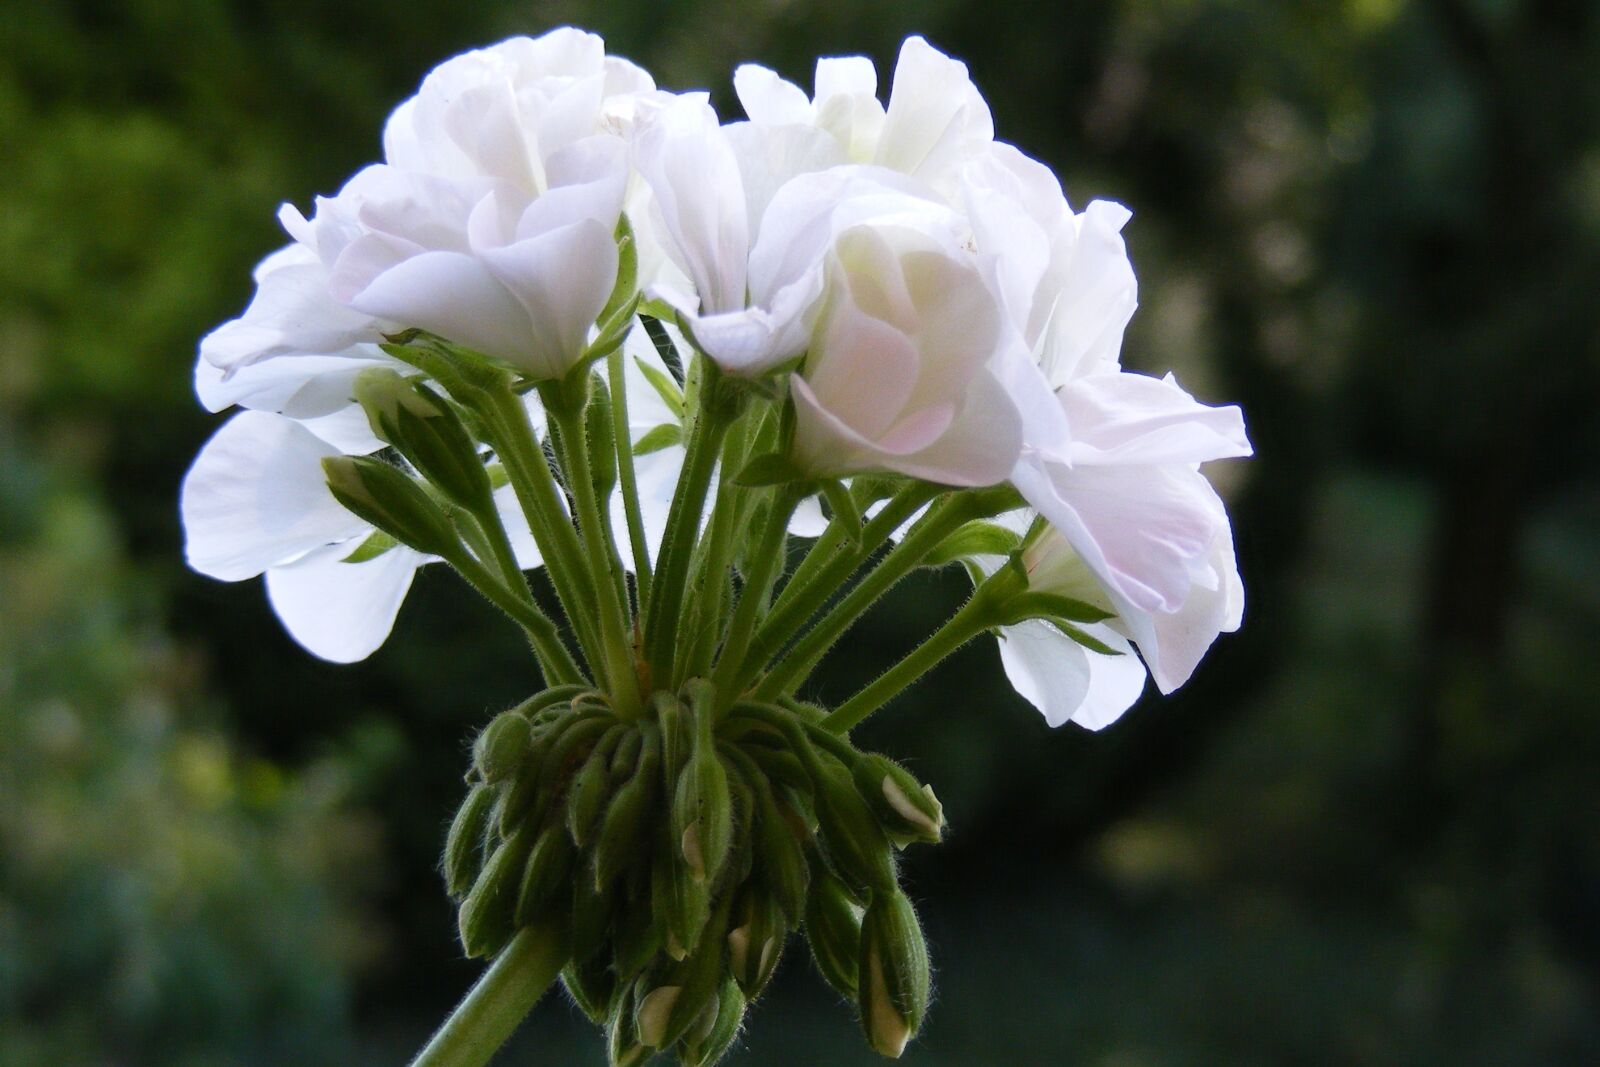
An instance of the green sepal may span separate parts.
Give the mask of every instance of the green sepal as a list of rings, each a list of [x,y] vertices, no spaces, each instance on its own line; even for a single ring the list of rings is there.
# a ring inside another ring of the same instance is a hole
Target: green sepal
[[[1054,626],[1066,636],[1084,648],[1102,655],[1119,656],[1123,653],[1096,638],[1064,619],[1047,616],[1045,620]]]
[[[1053,593],[1038,591],[1025,591],[1008,598],[1001,607],[1000,625],[1010,625],[1032,618],[1058,619],[1076,623],[1097,623],[1116,617],[1114,613],[1084,601]]]
[[[820,483],[820,488],[832,511],[832,521],[840,526],[841,531],[852,545],[859,544],[861,536],[862,516],[851,493],[842,482],[836,479],[829,479]]]
[[[858,760],[852,769],[852,775],[858,789],[877,815],[883,827],[892,834],[932,844],[939,844],[945,824],[942,805],[929,787],[917,781],[905,768],[880,754],[868,753]]]
[[[722,984],[717,1000],[702,1013],[702,1017],[678,1043],[675,1050],[683,1067],[711,1067],[722,1059],[740,1032],[747,1005],[746,998],[736,983],[726,979]]]
[[[634,999],[631,985],[620,988],[614,996],[606,1027],[608,1067],[638,1067],[654,1055],[654,1050],[642,1044],[639,1040],[634,1019]]]
[[[358,547],[341,561],[345,563],[357,564],[369,561],[378,557],[397,547],[399,543],[395,538],[380,530],[375,530],[357,546]]]
[[[888,890],[897,885],[893,847],[878,818],[857,789],[849,773],[844,767],[818,759],[819,767],[812,770],[816,788],[815,801],[821,839],[826,853],[836,870],[858,888]]]
[[[617,982],[604,955],[594,955],[581,961],[569,962],[561,972],[561,980],[570,998],[595,1025],[604,1025],[609,1018],[611,1003],[617,992]]]
[[[517,773],[532,744],[532,735],[529,721],[515,709],[496,716],[478,735],[474,742],[473,751],[474,765],[485,781],[495,784],[509,779]]]
[[[678,384],[671,376],[636,356],[635,361],[640,371],[667,407],[681,423],[685,415],[685,401],[683,393]]]
[[[655,807],[654,802],[661,788],[659,772],[660,758],[659,731],[647,725],[637,766],[633,776],[615,792],[602,820],[594,848],[594,884],[598,888],[611,882],[639,857],[640,850],[648,847],[645,833],[648,815]]]
[[[694,878],[682,856],[677,836],[663,825],[652,866],[651,910],[667,955],[680,961],[697,947],[710,917],[711,905],[708,885]]]
[[[729,971],[747,998],[752,1001],[760,994],[776,970],[789,930],[783,909],[769,893],[753,882],[747,882],[737,895],[733,907],[731,924],[727,936]]]
[[[683,430],[679,424],[661,424],[644,433],[632,446],[635,457],[644,456],[680,444],[683,439]]]
[[[564,826],[552,821],[541,830],[528,854],[519,887],[514,914],[515,926],[522,927],[550,917],[569,896],[567,890],[573,867],[574,849]]]
[[[924,566],[938,568],[953,562],[968,560],[978,556],[997,556],[1008,557],[1020,548],[1021,540],[1016,533],[996,523],[979,520],[961,526],[941,542],[925,559]]]
[[[630,301],[637,303],[638,265],[638,244],[631,222],[626,214],[620,214],[614,235],[619,256],[617,277],[613,289],[596,320],[602,323],[609,322]]]
[[[581,848],[588,844],[597,822],[603,813],[609,796],[611,781],[610,766],[612,753],[625,734],[635,733],[624,724],[616,723],[602,736],[572,779],[566,810],[566,826],[574,844]]]

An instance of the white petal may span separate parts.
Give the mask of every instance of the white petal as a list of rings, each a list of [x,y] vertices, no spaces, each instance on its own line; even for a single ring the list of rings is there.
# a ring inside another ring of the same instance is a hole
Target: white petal
[[[380,646],[391,631],[400,606],[424,557],[403,545],[361,563],[344,563],[354,544],[331,545],[294,562],[266,572],[267,593],[275,613],[294,639],[314,655],[334,663],[352,663],[366,658]]]
[[[251,577],[308,551],[360,534],[370,528],[339,505],[326,488],[320,461],[339,452],[291,419],[249,410],[233,417],[206,443],[183,481],[180,506],[185,533],[185,554],[191,568],[229,582]]]
[[[1145,669],[1126,641],[1104,626],[1085,627],[1095,637],[1123,654],[1109,657],[1086,649],[1043,620],[1029,620],[1000,630],[1000,650],[1003,667],[1014,689],[1040,711],[1053,728],[1070,721],[1095,731],[1113,722],[1139,698],[1146,676]]]
[[[1074,439],[1069,455],[1075,465],[1193,463],[1252,455],[1238,406],[1209,407],[1198,402],[1169,377],[1164,379],[1128,372],[1118,372],[1073,379],[1058,393]]]
[[[966,65],[939,52],[920,37],[910,37],[901,48],[876,160],[882,165],[935,183],[960,164],[964,157],[993,139],[993,124],[989,109],[970,81]]]
[[[803,90],[780,77],[770,69],[754,64],[743,64],[736,69],[734,76],[735,90],[741,105],[752,122],[766,125],[809,124],[812,119],[812,107]]]
[[[479,250],[479,254],[501,284],[522,304],[525,336],[521,354],[505,351],[496,352],[539,379],[553,379],[566,373],[583,353],[587,335],[615,285],[619,254],[610,227],[596,220],[586,219],[569,226],[501,248]]]
[[[469,254],[456,252],[429,252],[409,258],[376,277],[365,289],[353,295],[352,305],[412,327],[428,330],[457,343],[515,363],[528,357],[532,332],[525,309],[482,260]]]

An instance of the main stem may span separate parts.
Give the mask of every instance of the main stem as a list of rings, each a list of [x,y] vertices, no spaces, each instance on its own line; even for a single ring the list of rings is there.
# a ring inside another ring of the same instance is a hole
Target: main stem
[[[633,557],[639,616],[643,617],[646,613],[651,595],[652,571],[637,485],[627,401],[625,365],[623,351],[619,349],[608,357],[608,373],[619,479],[630,546]]]
[[[566,959],[566,951],[559,931],[553,928],[528,926],[515,935],[412,1062],[411,1067],[484,1067],[556,978]]]

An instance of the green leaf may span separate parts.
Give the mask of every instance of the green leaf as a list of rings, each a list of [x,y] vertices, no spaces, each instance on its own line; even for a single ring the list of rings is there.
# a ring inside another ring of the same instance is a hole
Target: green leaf
[[[618,272],[613,290],[598,317],[598,322],[607,323],[623,305],[631,300],[637,305],[638,256],[637,243],[629,218],[623,213],[619,218],[615,233],[619,256]]]
[[[734,483],[748,487],[759,487],[783,484],[803,478],[803,473],[797,469],[787,455],[775,452],[768,452],[751,458],[734,477]]]
[[[968,523],[956,530],[935,548],[926,561],[925,566],[938,567],[960,560],[966,560],[976,556],[1008,556],[1020,548],[1020,538],[1012,531],[994,523],[980,520]]]
[[[1027,591],[1013,597],[1005,603],[1005,620],[1008,624],[1030,618],[1042,618],[1063,619],[1081,623],[1094,623],[1113,618],[1115,614],[1087,602],[1058,594],[1036,591]]]
[[[679,444],[682,440],[682,428],[676,424],[663,424],[653,428],[644,434],[633,446],[633,455],[642,456]]]
[[[345,563],[362,563],[378,557],[398,546],[399,542],[388,534],[380,530],[374,530],[353,552],[341,561]]]
[[[683,363],[674,343],[662,323],[675,319],[676,313],[672,308],[658,300],[641,300],[641,320],[658,354],[676,382],[681,386],[685,379]]]
[[[662,400],[680,421],[684,418],[685,410],[683,394],[677,382],[657,368],[636,357],[635,362],[650,384]]]

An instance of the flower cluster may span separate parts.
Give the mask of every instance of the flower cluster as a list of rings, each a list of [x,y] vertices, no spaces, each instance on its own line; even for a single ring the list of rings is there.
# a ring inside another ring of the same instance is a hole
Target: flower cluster
[[[819,60],[811,94],[759,65],[740,66],[733,82],[747,118],[724,123],[702,93],[669,93],[591,34],[566,29],[461,55],[437,67],[388,121],[383,156],[306,215],[287,205],[279,215],[291,242],[257,267],[255,300],[202,342],[195,387],[209,409],[241,408],[204,447],[183,486],[190,565],[224,581],[264,575],[273,607],[297,641],[329,661],[358,661],[383,643],[418,566],[443,561],[526,631],[548,690],[486,730],[445,863],[469,952],[493,956],[526,930],[554,930],[569,989],[610,1030],[617,1063],[672,1046],[687,1064],[720,1057],[788,932],[803,926],[823,975],[857,998],[874,1048],[898,1056],[926,1004],[926,953],[888,849],[860,844],[939,836],[938,804],[895,765],[851,748],[844,733],[965,641],[994,632],[1012,685],[1052,723],[1102,728],[1129,708],[1150,676],[1164,693],[1183,685],[1218,634],[1239,627],[1243,601],[1227,514],[1199,465],[1251,453],[1238,408],[1201,405],[1173,380],[1124,371],[1118,357],[1137,291],[1121,234],[1130,212],[1103,200],[1074,211],[1050,169],[995,137],[991,113],[962,64],[915,37],[903,44],[884,103],[873,63],[858,57]],[[912,654],[830,713],[808,711],[795,694],[829,649],[890,586],[919,568],[960,564],[973,577],[975,595]],[[531,594],[525,571],[546,568],[561,608],[553,614]],[[627,824],[626,846],[606,843],[613,818]],[[810,546],[786,576],[792,539]]]

